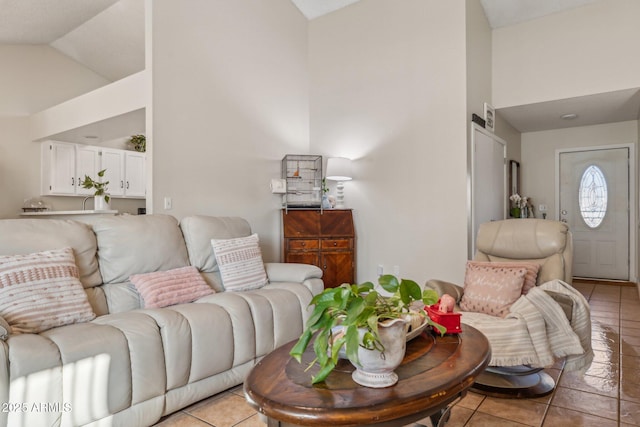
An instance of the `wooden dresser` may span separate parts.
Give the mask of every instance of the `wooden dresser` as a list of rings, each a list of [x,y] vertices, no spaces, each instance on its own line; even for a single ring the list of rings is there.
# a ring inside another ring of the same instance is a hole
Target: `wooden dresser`
[[[282,258],[284,262],[312,264],[323,269],[323,279],[325,288],[338,286],[344,283],[354,284],[355,280],[356,251],[355,234],[352,211],[348,209],[328,210],[305,209],[305,210],[282,210],[283,226]]]

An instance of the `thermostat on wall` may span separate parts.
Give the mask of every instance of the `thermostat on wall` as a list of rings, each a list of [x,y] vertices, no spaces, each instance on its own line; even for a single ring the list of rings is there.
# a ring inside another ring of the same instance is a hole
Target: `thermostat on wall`
[[[272,193],[277,194],[282,194],[286,193],[286,180],[284,179],[272,179],[271,181],[271,185],[270,185]]]

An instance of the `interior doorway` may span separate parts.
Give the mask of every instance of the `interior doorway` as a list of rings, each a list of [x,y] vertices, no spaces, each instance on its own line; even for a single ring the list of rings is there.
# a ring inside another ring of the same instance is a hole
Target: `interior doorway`
[[[475,241],[479,225],[485,222],[506,219],[506,202],[507,198],[506,193],[507,189],[506,174],[506,142],[492,133],[472,122],[471,129],[471,145],[470,149],[471,161],[470,199],[471,217],[469,232],[470,236],[469,258],[472,258],[475,252]]]
[[[574,251],[573,276],[578,277],[609,280],[630,280],[632,247],[631,230],[631,174],[630,170],[631,146],[619,146],[617,147],[585,148],[558,152],[558,188],[557,219],[567,223],[573,235]]]

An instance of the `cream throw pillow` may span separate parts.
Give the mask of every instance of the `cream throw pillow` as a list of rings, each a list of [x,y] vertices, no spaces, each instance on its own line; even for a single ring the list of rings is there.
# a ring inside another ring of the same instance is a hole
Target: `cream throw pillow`
[[[250,236],[246,237],[227,239],[213,239],[211,240],[214,253],[219,267],[224,288],[228,291],[242,291],[261,288],[269,282],[265,270],[260,248],[258,235],[254,233]]]
[[[10,325],[13,333],[38,333],[59,326],[92,320],[95,316],[79,278],[79,274],[72,247],[23,255],[0,256],[0,314]]]
[[[523,267],[499,266],[493,266],[489,263],[476,263],[469,261],[466,268],[464,284],[464,293],[460,302],[460,307],[462,311],[478,312],[500,317],[506,316],[509,312],[510,307],[521,295],[527,268]]]
[[[207,295],[214,293],[214,290],[208,286],[196,268],[192,266],[188,266],[165,271],[161,271],[134,275],[130,276],[130,280],[134,285],[143,298],[145,308],[159,308],[172,305],[191,302]]]

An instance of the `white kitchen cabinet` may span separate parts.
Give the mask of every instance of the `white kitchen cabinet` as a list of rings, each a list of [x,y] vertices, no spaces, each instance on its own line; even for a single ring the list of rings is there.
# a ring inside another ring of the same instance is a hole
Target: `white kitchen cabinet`
[[[101,169],[106,169],[104,177],[104,181],[109,181],[108,188],[108,192],[111,197],[121,197],[125,195],[125,173],[124,162],[125,158],[124,154],[124,150],[104,148],[102,149],[101,164]]]
[[[95,180],[98,179],[98,173],[101,169],[100,151],[99,147],[77,144],[75,146],[76,164],[75,168],[76,172],[76,177],[75,181],[76,189],[76,194],[85,195],[94,195],[95,189],[84,189],[81,184],[86,176],[88,176]]]
[[[42,144],[42,173],[41,190],[43,195],[57,195],[78,196],[93,195],[95,190],[82,188],[81,183],[86,175],[98,180],[98,174],[100,170],[106,169],[105,174],[101,181],[109,181],[107,191],[111,197],[120,198],[146,198],[145,153],[118,149],[53,141],[47,141]]]
[[[146,176],[145,171],[146,155],[143,153],[131,151],[125,151],[125,178],[124,193],[126,197],[146,197]]]
[[[113,197],[144,198],[146,195],[146,183],[145,168],[146,154],[137,152],[117,149],[101,148],[102,157],[101,169],[106,169],[104,180],[109,181],[108,189],[108,193]]]
[[[80,187],[85,174],[95,179],[100,164],[99,151],[96,147],[53,141],[44,141],[41,147],[42,160],[41,191],[42,195],[79,195],[92,194],[92,191]]]

